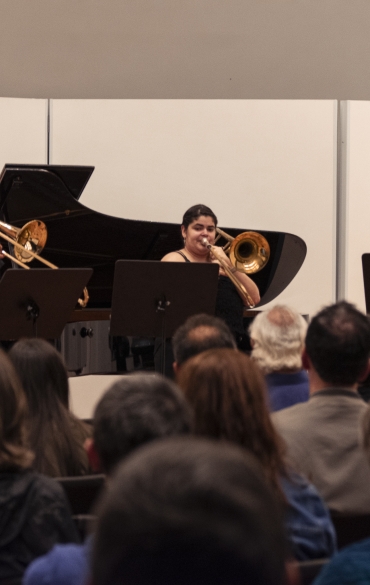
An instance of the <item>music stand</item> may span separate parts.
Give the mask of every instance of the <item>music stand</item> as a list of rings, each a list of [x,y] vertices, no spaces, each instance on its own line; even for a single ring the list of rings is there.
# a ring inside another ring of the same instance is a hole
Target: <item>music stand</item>
[[[143,336],[158,337],[162,338],[161,357],[162,371],[164,374],[165,362],[165,339],[172,336],[175,331],[189,316],[200,313],[214,314],[216,301],[219,268],[217,264],[169,262],[126,260],[118,260],[115,265],[112,301],[111,328],[111,336]]]
[[[14,340],[24,337],[41,337],[47,339],[51,339],[59,337],[82,292],[93,272],[92,268],[63,268],[56,270],[45,268],[27,270],[15,269],[8,269],[4,274],[0,282],[1,315],[0,324],[0,340]]]

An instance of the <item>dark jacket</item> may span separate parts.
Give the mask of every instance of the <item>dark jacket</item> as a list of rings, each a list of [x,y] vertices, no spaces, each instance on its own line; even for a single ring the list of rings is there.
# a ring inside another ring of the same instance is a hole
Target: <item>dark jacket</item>
[[[35,558],[49,551],[55,543],[78,542],[78,535],[63,490],[59,484],[50,478],[29,470],[0,471],[0,585],[17,585],[21,583],[23,573],[30,562]]]

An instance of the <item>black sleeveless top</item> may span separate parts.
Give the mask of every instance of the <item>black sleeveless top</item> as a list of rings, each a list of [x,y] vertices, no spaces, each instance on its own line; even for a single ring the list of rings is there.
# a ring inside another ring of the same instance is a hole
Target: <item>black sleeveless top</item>
[[[219,275],[216,302],[215,315],[225,321],[235,336],[237,337],[245,335],[245,331],[243,321],[243,311],[244,305],[242,300],[238,293],[236,288],[228,276],[224,275]],[[192,262],[180,251],[175,251],[184,258],[185,262]]]

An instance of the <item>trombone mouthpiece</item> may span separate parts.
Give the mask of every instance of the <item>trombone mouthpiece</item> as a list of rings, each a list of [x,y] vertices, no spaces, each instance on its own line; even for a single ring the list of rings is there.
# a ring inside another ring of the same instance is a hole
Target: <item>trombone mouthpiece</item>
[[[203,238],[202,240],[202,244],[206,247],[207,247],[207,248],[211,246],[206,238]]]

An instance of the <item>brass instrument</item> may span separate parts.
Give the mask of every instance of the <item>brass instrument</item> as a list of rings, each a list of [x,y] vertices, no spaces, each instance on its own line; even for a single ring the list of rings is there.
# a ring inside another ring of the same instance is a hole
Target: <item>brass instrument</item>
[[[23,268],[28,269],[27,263],[35,259],[52,269],[59,269],[56,265],[43,258],[39,255],[46,243],[47,237],[47,229],[45,224],[39,220],[33,220],[28,222],[21,228],[9,225],[0,221],[0,238],[2,238],[14,246],[14,256],[3,250],[2,254]],[[86,286],[83,291],[83,299],[79,298],[78,302],[81,307],[86,307],[89,297]]]
[[[251,297],[244,286],[234,275],[232,269],[226,263],[224,259],[220,256],[218,251],[219,249],[218,247],[210,244],[206,238],[204,238],[203,241],[204,246],[208,248],[213,255],[218,261],[222,267],[226,274],[230,279],[241,295],[246,301],[249,308],[254,308],[255,305]]]
[[[219,237],[224,237],[228,242],[223,248],[224,252],[228,255],[232,264],[237,270],[246,274],[252,274],[261,270],[268,262],[270,255],[270,247],[266,239],[259,233],[251,231],[241,233],[234,238],[219,228],[215,228],[218,234],[217,241]]]
[[[255,304],[243,284],[235,277],[234,272],[237,271],[247,274],[251,274],[257,272],[263,268],[269,260],[270,254],[270,248],[266,239],[259,233],[250,231],[240,234],[234,238],[220,229],[216,228],[218,234],[215,243],[219,237],[223,237],[227,240],[227,244],[222,249],[228,255],[233,268],[226,264],[224,258],[220,255],[218,246],[211,245],[205,237],[203,242],[220,264],[241,295],[246,301],[249,308],[254,308]]]

